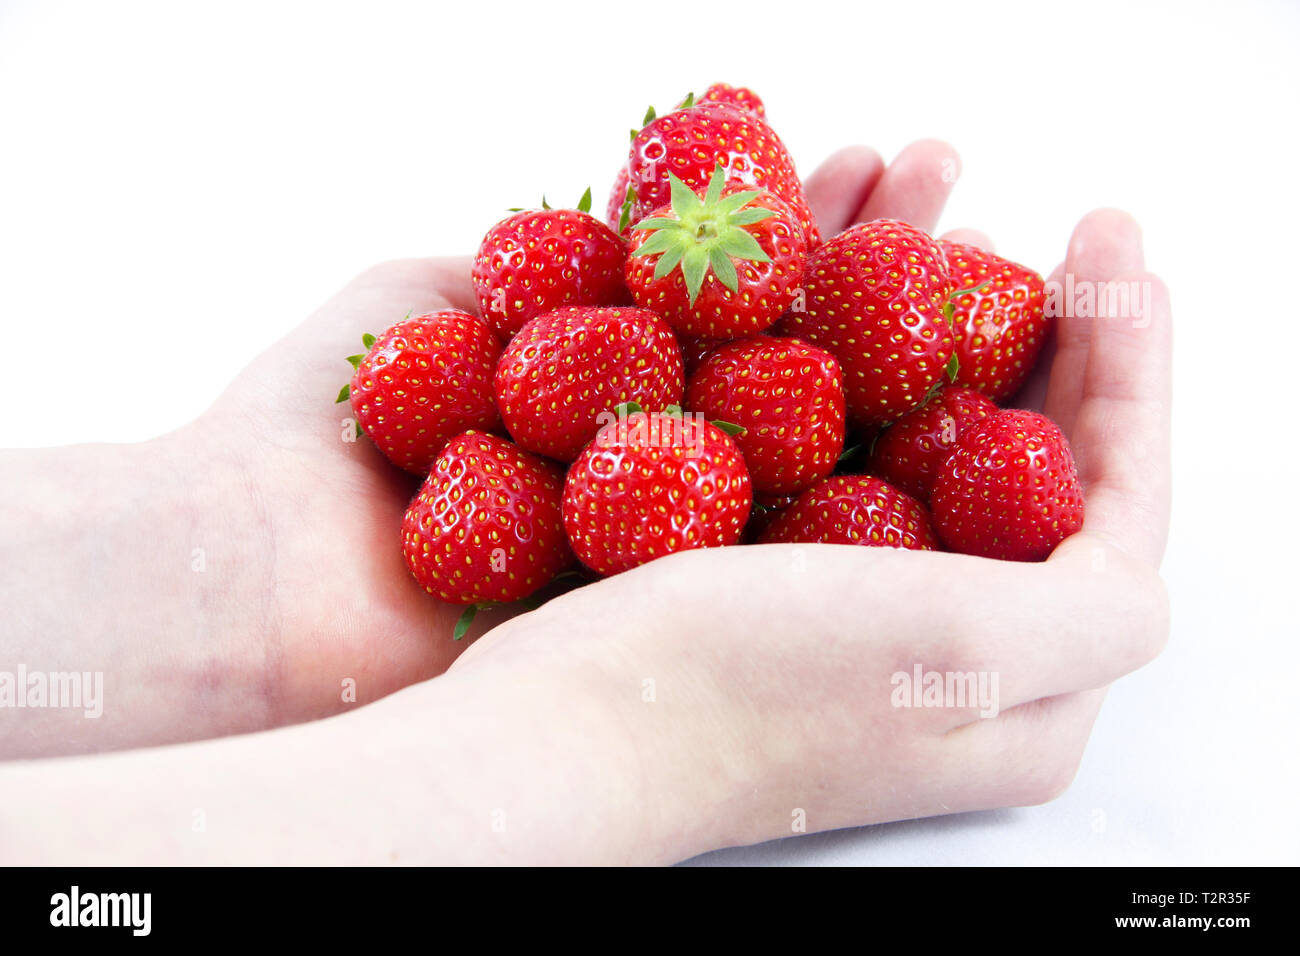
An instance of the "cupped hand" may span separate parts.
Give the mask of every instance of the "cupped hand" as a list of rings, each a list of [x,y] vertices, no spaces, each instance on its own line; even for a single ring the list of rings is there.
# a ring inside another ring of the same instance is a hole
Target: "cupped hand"
[[[459,660],[451,672],[505,688],[552,682],[553,722],[596,706],[632,766],[642,818],[660,822],[664,859],[811,830],[1046,801],[1072,780],[1107,685],[1158,655],[1168,636],[1168,601],[1158,572],[1168,528],[1171,325],[1167,292],[1158,278],[1145,272],[1137,224],[1120,212],[1098,211],[1079,222],[1054,281],[1070,274],[1075,290],[1089,283],[1133,282],[1150,292],[1146,314],[1059,317],[1038,374],[1016,404],[1041,409],[1060,424],[1072,444],[1086,496],[1086,524],[1043,564],[1018,564],[953,554],[828,545],[768,545],[677,554],[569,594],[491,631]],[[945,145],[925,141],[909,148],[887,169],[869,149],[851,149],[835,156],[808,181],[811,201],[828,236],[858,219],[891,216],[934,229],[957,159]],[[899,707],[900,674],[911,676],[921,673],[970,675],[997,696],[964,706]],[[988,237],[963,229],[951,237],[989,247]]]
[[[945,743],[969,740],[988,751],[1033,719],[1056,762],[1035,761],[1031,772],[1059,780],[1080,750],[1099,699],[1097,689],[1154,654],[1165,634],[1163,591],[1155,571],[1164,540],[1168,505],[1168,305],[1160,281],[1143,274],[1137,226],[1120,213],[1090,215],[1075,230],[1063,267],[1077,282],[1137,276],[1157,290],[1149,324],[1063,319],[1026,397],[1060,423],[1072,442],[1087,494],[1087,526],[1042,566],[1007,565],[948,554],[909,554],[827,546],[745,548],[678,556],[578,591],[517,619],[507,608],[481,615],[469,637],[490,632],[464,663],[530,657],[545,642],[545,655],[600,655],[635,669],[635,700],[642,678],[673,674],[693,688],[697,720],[726,727],[743,711],[755,753],[772,745],[771,726],[792,703],[803,717],[794,724],[836,746],[849,746],[848,723],[869,734],[936,725],[914,713],[872,710],[880,668],[954,670],[957,663],[1000,670],[1003,715],[942,736]],[[209,412],[177,438],[195,456],[217,447],[239,464],[228,481],[231,515],[244,515],[250,561],[264,561],[265,593],[253,600],[267,637],[254,665],[268,670],[273,699],[268,722],[285,723],[334,713],[443,672],[470,643],[449,639],[459,608],[434,601],[411,581],[397,545],[401,513],[419,481],[391,467],[365,439],[349,441],[349,406],[332,404],[364,332],[377,332],[408,313],[450,306],[475,311],[467,259],[393,261],[366,272],[248,368]],[[857,220],[890,215],[933,230],[960,165],[945,144],[923,140],[886,165],[869,148],[851,148],[833,156],[806,181],[811,204],[828,236]],[[964,230],[953,238],[988,246],[987,238]],[[975,795],[945,798],[945,807],[969,806]],[[815,722],[824,718],[846,724],[834,733]],[[558,633],[543,643],[523,636]],[[342,691],[354,680],[355,701]]]

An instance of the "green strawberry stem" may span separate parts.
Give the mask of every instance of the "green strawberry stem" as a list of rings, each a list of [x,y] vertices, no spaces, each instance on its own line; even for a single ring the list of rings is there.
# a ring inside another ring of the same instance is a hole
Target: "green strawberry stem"
[[[738,292],[738,276],[734,261],[769,262],[769,258],[745,227],[776,215],[773,210],[748,205],[760,195],[759,191],[743,191],[722,197],[726,181],[724,169],[718,165],[702,198],[673,174],[669,174],[672,216],[650,217],[636,224],[633,229],[652,233],[632,256],[660,255],[654,271],[654,280],[661,280],[679,266],[685,279],[690,303],[694,304],[709,270],[731,292]]]

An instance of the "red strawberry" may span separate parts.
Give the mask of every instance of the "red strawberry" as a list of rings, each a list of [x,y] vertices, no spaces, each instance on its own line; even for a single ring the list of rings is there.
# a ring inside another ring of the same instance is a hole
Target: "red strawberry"
[[[493,430],[501,426],[494,400],[492,378],[502,346],[484,320],[458,310],[445,310],[403,319],[376,338],[367,334],[363,339],[368,352],[349,357],[355,369],[350,385],[343,388],[337,401],[350,400],[359,425],[388,459],[403,469],[425,476],[435,457],[450,437],[469,428]]]
[[[529,319],[564,306],[596,306],[621,304],[628,300],[622,277],[626,246],[616,234],[586,211],[590,204],[589,190],[577,210],[548,208],[517,213],[494,225],[483,239],[473,263],[472,280],[481,313],[502,337],[508,339]]]
[[[723,83],[717,83],[708,87],[703,95],[692,102],[709,102],[722,103],[751,114],[762,120],[766,118],[764,104],[757,94],[745,87],[736,87]],[[685,108],[687,104],[683,101],[677,108]]]
[[[741,449],[756,492],[774,496],[801,491],[832,473],[844,444],[844,402],[840,368],[831,354],[797,339],[759,336],[723,344],[705,359],[690,381],[685,402],[689,410],[704,413],[710,420],[722,420],[745,429],[734,438]]]
[[[626,284],[637,304],[663,314],[679,335],[723,340],[757,333],[771,326],[793,302],[803,277],[806,246],[800,227],[788,205],[774,195],[734,184],[726,187],[723,169],[717,168],[706,190],[693,191],[674,175],[669,174],[673,201],[633,227],[630,254],[626,262]]]
[[[880,479],[865,475],[842,475],[827,479],[807,490],[791,505],[784,510],[759,538],[759,543],[820,543],[865,545],[924,550],[939,550],[939,543],[933,530],[928,512],[919,502]]]
[[[963,291],[950,301],[955,349],[958,361],[956,383],[981,391],[995,401],[1004,401],[1015,394],[1033,369],[1047,334],[1047,320],[1044,313],[1044,279],[1032,270],[973,246],[941,241],[955,287]]]
[[[613,231],[626,239],[631,224],[624,215],[624,209],[627,208],[630,217],[630,204],[632,200],[629,188],[629,174],[625,164],[617,172],[607,205],[606,216],[606,222]]]
[[[812,247],[820,240],[790,153],[772,129],[760,117],[723,102],[697,103],[651,120],[634,138],[628,164],[629,181],[636,191],[629,218],[633,224],[670,202],[669,172],[675,175],[693,189],[706,186],[718,164],[723,166],[728,181],[771,192],[789,204]]]
[[[680,403],[684,387],[682,358],[673,333],[664,320],[651,311],[635,308],[566,308],[530,319],[503,351],[494,378],[496,400],[506,427],[521,448],[564,461],[572,461],[603,424],[599,417],[625,402],[633,402],[655,411]]]
[[[952,332],[943,309],[952,291],[943,252],[936,242],[920,229],[896,220],[881,219],[851,227],[811,252],[805,271],[803,312],[796,306],[777,326],[778,333],[800,337],[830,351],[839,361],[844,374],[849,421],[860,427],[869,427],[899,417],[921,403],[944,372],[953,352]]]
[[[974,390],[953,386],[940,388],[925,405],[906,414],[882,433],[875,442],[868,469],[922,502],[928,502],[935,478],[961,435],[974,424],[997,412],[997,405]]]
[[[627,238],[629,226],[634,223],[630,219],[632,205],[635,199],[635,191],[629,192],[630,177],[626,163],[617,172],[607,205],[606,222],[614,231]],[[765,108],[760,98],[752,90],[720,83],[711,85],[699,101],[709,103],[721,103],[765,121]],[[656,117],[655,108],[649,107],[641,124],[641,129],[653,122]],[[698,102],[692,93],[674,108],[680,110],[688,108]],[[639,130],[634,129],[631,133],[634,141]]]
[[[784,495],[763,495],[755,493],[751,515],[746,527],[743,539],[743,543],[757,543],[762,533],[798,498],[798,494]]]
[[[683,337],[678,336],[678,340],[683,356],[685,374],[688,379],[711,352],[723,344],[725,344],[725,340],[714,340]]]
[[[569,469],[563,496],[564,525],[574,551],[585,566],[602,575],[614,575],[670,553],[697,548],[738,544],[751,509],[752,489],[741,451],[724,431],[699,416],[634,411],[605,426]]]
[[[414,578],[428,593],[450,603],[510,602],[529,596],[572,564],[573,558],[565,537],[561,511],[563,475],[555,464],[524,452],[503,438],[468,430],[454,437],[441,451],[423,485],[407,509],[402,526],[403,553]]]
[[[1029,411],[1003,410],[974,425],[961,437],[933,485],[932,500],[936,527],[943,541],[954,551],[1008,560],[1044,561],[1060,542],[1083,527],[1084,509],[1082,492],[1071,451],[1059,428],[1043,415]]]

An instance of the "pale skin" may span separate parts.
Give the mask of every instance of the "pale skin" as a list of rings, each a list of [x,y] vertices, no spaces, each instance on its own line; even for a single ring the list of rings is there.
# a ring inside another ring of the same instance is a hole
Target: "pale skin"
[[[466,260],[409,260],[373,268],[253,363],[207,413],[182,430],[139,446],[90,446],[0,453],[6,487],[28,489],[0,503],[5,669],[104,671],[104,715],[93,721],[70,709],[0,709],[0,841],[0,863],[667,863],[715,848],[786,836],[800,813],[813,830],[1048,801],[1071,782],[1107,685],[1155,657],[1168,639],[1168,603],[1158,571],[1168,530],[1171,317],[1164,284],[1145,271],[1139,229],[1126,214],[1101,210],[1078,223],[1058,272],[1082,281],[1136,279],[1152,283],[1152,314],[1143,319],[1063,319],[1021,406],[1042,408],[1070,437],[1086,493],[1087,523],[1042,565],[1021,565],[956,555],[842,546],[761,546],[683,553],[560,596],[529,614],[483,613],[464,643],[449,639],[459,609],[435,602],[410,580],[397,546],[399,517],[415,485],[366,443],[341,441],[346,406],[331,406],[363,331],[377,332],[411,310],[473,306]],[[827,236],[856,220],[891,215],[933,230],[951,186],[952,148],[925,140],[887,165],[864,146],[839,152],[807,179],[810,201]],[[988,720],[972,708],[901,708],[891,705],[892,673],[925,670],[997,672],[1001,713]],[[962,229],[953,238],[990,247],[988,237]],[[345,700],[344,681],[355,681],[357,702]]]

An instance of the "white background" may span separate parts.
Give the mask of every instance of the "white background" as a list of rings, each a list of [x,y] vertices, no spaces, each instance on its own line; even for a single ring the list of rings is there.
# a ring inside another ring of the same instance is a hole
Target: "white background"
[[[830,863],[1298,863],[1297,760],[1296,412],[1290,384],[1300,348],[1296,242],[1300,9],[1286,4],[1023,4],[812,3],[739,5],[634,1],[593,4],[93,4],[0,2],[0,326],[6,353],[6,446],[142,440],[192,419],[247,360],[369,263],[398,256],[470,252],[503,209],[549,197],[571,203],[590,182],[601,209],[631,127],[651,101],[662,108],[717,79],[755,87],[804,173],[839,145],[867,141],[890,157],[912,139],[940,135],[961,150],[965,169],[941,228],[972,225],[991,233],[1004,253],[1048,271],[1060,260],[1072,223],[1097,205],[1126,207],[1145,224],[1149,265],[1169,281],[1177,314],[1176,517],[1165,573],[1174,599],[1173,641],[1161,660],[1112,689],[1073,789],[1049,806],[828,834],[712,856],[711,861]]]

